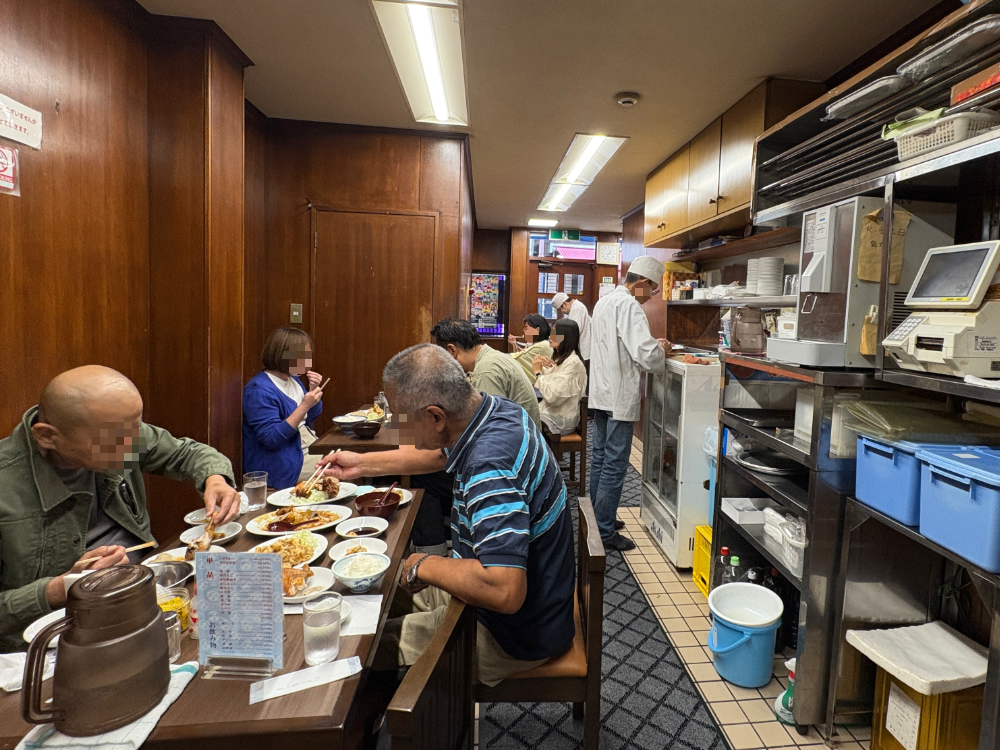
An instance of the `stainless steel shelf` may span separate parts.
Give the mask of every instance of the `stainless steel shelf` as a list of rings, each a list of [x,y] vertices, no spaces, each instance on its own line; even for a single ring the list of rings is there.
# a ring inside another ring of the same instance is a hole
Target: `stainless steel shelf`
[[[775,568],[801,592],[803,585],[802,578],[793,574],[784,561],[782,557],[781,545],[766,534],[763,525],[742,525],[725,515],[721,514],[725,524],[739,533],[771,566]]]
[[[766,430],[752,426],[745,420],[729,411],[722,411],[720,419],[722,424],[758,441],[778,452],[811,469],[817,469],[816,458],[810,454],[810,445],[804,441],[794,439],[790,441],[778,437],[773,430]]]
[[[797,307],[798,298],[795,294],[786,296],[751,296],[731,299],[667,300],[667,306],[694,306],[737,307],[743,306],[777,308],[782,307]]]
[[[996,153],[1000,153],[1000,128],[983,133],[976,137],[930,152],[859,177],[753,213],[753,224],[762,224],[829,204],[839,200],[884,187],[890,174],[898,182],[941,170]]]
[[[995,389],[969,384],[958,378],[903,370],[884,370],[875,376],[884,382],[942,393],[994,403],[1000,403],[1000,389]]]
[[[854,388],[872,387],[876,384],[873,370],[821,369],[813,368],[780,362],[762,357],[752,357],[720,351],[720,357],[723,364],[731,364],[779,376],[823,386]]]
[[[766,493],[771,498],[787,509],[805,518],[808,518],[808,492],[804,489],[786,477],[764,475],[747,469],[736,462],[729,456],[724,456],[724,462],[726,469],[735,473]]]

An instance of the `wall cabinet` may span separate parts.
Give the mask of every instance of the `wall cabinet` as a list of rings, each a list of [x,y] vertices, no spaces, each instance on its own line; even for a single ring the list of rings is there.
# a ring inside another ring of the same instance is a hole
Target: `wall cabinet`
[[[762,82],[647,177],[646,189],[644,245],[648,247],[676,248],[685,243],[739,230],[749,222],[755,139],[782,119],[825,92],[823,84],[779,79]]]

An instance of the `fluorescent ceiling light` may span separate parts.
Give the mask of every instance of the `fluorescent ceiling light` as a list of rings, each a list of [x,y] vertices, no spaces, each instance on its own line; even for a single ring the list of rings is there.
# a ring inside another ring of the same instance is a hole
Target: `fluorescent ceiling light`
[[[538,219],[534,218],[528,220],[528,227],[550,228],[554,227],[558,224],[558,220],[550,219]]]
[[[625,142],[627,138],[577,134],[574,138],[562,160],[538,208],[544,211],[566,211],[579,196],[583,194],[601,170]]]
[[[461,6],[456,0],[428,0],[424,2],[402,2],[398,0],[372,0],[372,6],[414,119],[420,122],[459,125],[469,125],[464,64]]]

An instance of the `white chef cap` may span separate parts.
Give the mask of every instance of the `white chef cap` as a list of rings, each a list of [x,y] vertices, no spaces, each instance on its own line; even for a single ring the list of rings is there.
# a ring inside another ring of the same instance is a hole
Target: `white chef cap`
[[[652,281],[658,285],[662,283],[662,278],[666,270],[665,266],[662,262],[651,256],[639,256],[632,261],[628,269],[628,273],[636,274]]]
[[[557,293],[552,299],[552,306],[554,311],[558,311],[561,306],[569,299],[568,295],[564,293]]]

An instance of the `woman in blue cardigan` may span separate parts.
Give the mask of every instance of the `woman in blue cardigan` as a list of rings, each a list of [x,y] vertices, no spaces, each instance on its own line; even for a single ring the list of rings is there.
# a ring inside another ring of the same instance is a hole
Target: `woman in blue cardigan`
[[[317,438],[311,426],[322,411],[321,375],[312,370],[312,343],[309,335],[300,329],[285,327],[273,331],[265,343],[262,356],[263,371],[254,376],[245,386],[243,392],[243,472],[268,471],[268,485],[277,489],[289,488],[311,475],[320,456],[309,456],[308,448]]]

